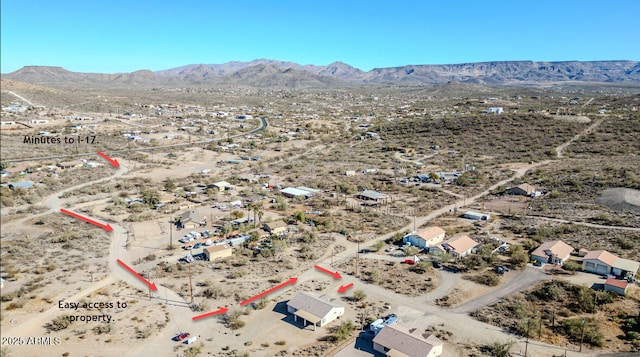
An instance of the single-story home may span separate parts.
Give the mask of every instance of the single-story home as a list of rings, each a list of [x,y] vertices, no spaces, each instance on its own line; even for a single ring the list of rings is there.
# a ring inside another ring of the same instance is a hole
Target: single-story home
[[[187,229],[198,228],[206,224],[206,215],[201,222],[200,213],[194,210],[190,210],[181,214],[178,221],[177,226],[179,228],[185,228]]]
[[[79,168],[84,166],[84,163],[78,160],[74,161],[61,162],[57,163],[56,166],[62,169],[66,169]]]
[[[315,192],[314,192],[300,188],[287,187],[279,191],[282,194],[286,197],[290,198],[299,197],[297,196],[308,198],[315,196]]]
[[[636,273],[640,267],[640,262],[633,261],[628,259],[620,258],[613,254],[605,250],[599,250],[595,251],[589,251],[583,258],[582,267],[584,271],[590,272],[603,275],[614,275],[623,278],[634,278]]]
[[[276,221],[267,223],[264,224],[264,230],[273,235],[277,235],[280,236],[286,234],[287,230],[287,225],[284,221],[280,220]]]
[[[483,220],[487,221],[490,219],[490,215],[488,214],[479,213],[474,211],[468,211],[463,214],[463,218],[465,218],[475,220]]]
[[[384,201],[390,198],[389,195],[379,192],[371,190],[365,190],[357,194],[357,198],[365,200],[370,200],[378,202],[379,201]]]
[[[555,240],[553,241],[545,242],[537,248],[531,253],[531,259],[539,262],[542,264],[555,264],[562,265],[566,259],[568,259],[570,255],[574,248],[564,242],[560,240]]]
[[[445,234],[445,230],[439,227],[435,226],[433,227],[429,227],[417,232],[410,233],[403,237],[403,243],[409,243],[417,247],[425,249],[433,246],[440,243],[444,240]]]
[[[472,253],[475,248],[480,244],[474,240],[466,235],[458,235],[460,236],[453,237],[445,241],[440,244],[433,247],[434,250],[439,250],[450,254],[458,258],[462,258]]]
[[[393,357],[438,357],[443,355],[443,342],[434,335],[425,333],[420,333],[417,329],[407,330],[396,325],[388,325],[383,327],[373,340],[373,347],[375,351],[382,353],[386,356]]]
[[[522,184],[515,187],[508,188],[506,191],[507,194],[512,195],[518,195],[531,196],[535,191],[535,187],[529,184],[525,183]]]
[[[203,249],[203,253],[208,261],[213,261],[216,259],[221,258],[228,257],[232,256],[232,247],[226,243],[222,245],[216,245],[207,247]]]
[[[607,278],[604,284],[604,290],[607,291],[613,292],[624,296],[628,287],[629,283],[627,281],[615,279],[613,278]]]
[[[234,187],[233,185],[225,181],[222,181],[218,182],[211,184],[212,188],[216,188],[220,191],[232,190]]]
[[[344,314],[344,306],[338,305],[322,297],[318,297],[306,292],[300,292],[287,302],[287,312],[294,315],[294,321],[300,318],[304,321],[305,327],[307,322],[313,323],[315,332],[317,326],[321,327],[332,322]]]

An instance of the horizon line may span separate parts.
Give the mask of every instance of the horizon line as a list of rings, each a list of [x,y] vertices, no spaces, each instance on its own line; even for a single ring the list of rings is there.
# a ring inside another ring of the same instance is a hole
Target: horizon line
[[[73,73],[98,74],[119,74],[132,73],[142,71],[149,71],[154,73],[171,70],[178,68],[201,65],[208,66],[218,66],[233,63],[250,63],[260,61],[289,62],[302,66],[328,66],[337,63],[341,63],[366,73],[377,69],[394,68],[398,68],[410,66],[439,66],[490,63],[519,62],[561,63],[576,62],[640,62],[639,60],[620,59],[616,60],[612,59],[602,60],[558,60],[554,61],[538,60],[500,60],[478,61],[451,63],[446,63],[430,64],[426,63],[418,64],[407,64],[395,66],[379,67],[375,67],[369,70],[364,70],[341,60],[337,60],[324,65],[308,63],[309,64],[303,64],[293,61],[263,58],[259,58],[248,61],[232,60],[220,63],[194,63],[156,70],[145,68],[130,71],[114,72],[95,72],[75,71],[67,68],[61,65],[24,65],[18,69],[10,72],[2,72],[0,75],[5,75],[13,73],[29,67],[39,67],[60,68]]]

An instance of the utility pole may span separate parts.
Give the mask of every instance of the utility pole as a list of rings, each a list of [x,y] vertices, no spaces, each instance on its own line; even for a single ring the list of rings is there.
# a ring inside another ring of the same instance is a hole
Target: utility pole
[[[192,284],[192,277],[191,266],[191,262],[188,263],[189,267],[189,280],[190,294],[191,302],[189,303],[193,304],[194,300]],[[193,258],[192,251],[192,250],[190,250],[190,254]]]
[[[172,242],[172,236],[173,220],[173,216],[171,216],[170,219],[170,245],[169,249],[171,250],[173,249]]]
[[[527,357],[528,355],[528,350],[529,336],[530,322],[528,318],[526,321],[527,326],[526,333],[525,351],[524,356]]]
[[[582,319],[581,326],[581,334],[580,343],[579,352],[582,352],[582,348],[584,333],[585,319]]]

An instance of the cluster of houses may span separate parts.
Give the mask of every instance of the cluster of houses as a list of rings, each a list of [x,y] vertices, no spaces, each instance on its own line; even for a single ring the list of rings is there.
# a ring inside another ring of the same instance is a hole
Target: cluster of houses
[[[384,325],[373,338],[373,346],[374,350],[390,357],[398,356],[421,357],[437,357],[442,356],[444,343],[433,334],[419,332],[417,329],[406,329],[397,325]],[[345,307],[324,296],[318,296],[305,292],[299,292],[287,302],[287,312],[292,315],[295,323],[300,323],[305,327],[312,324],[314,332],[318,327],[322,327],[340,318],[345,312]]]
[[[472,253],[481,244],[464,234],[454,236],[445,240],[445,230],[439,227],[435,226],[433,227],[428,227],[422,230],[410,233],[403,237],[403,243],[411,245],[422,249],[428,252],[434,252],[439,251],[444,253],[448,253],[457,258],[462,258]]]
[[[83,160],[74,160],[72,161],[59,162],[54,166],[52,165],[39,167],[22,165],[8,168],[0,171],[0,175],[6,183],[2,183],[2,187],[7,187],[11,189],[18,188],[27,189],[32,188],[35,184],[31,181],[23,179],[32,174],[55,173],[59,170],[68,170],[78,168],[92,168],[105,165],[102,163]],[[14,180],[19,178],[19,181],[13,181],[7,182],[6,180]]]
[[[616,255],[605,250],[595,250],[591,251],[581,248],[578,254],[581,258],[582,270],[607,277],[603,287],[605,290],[615,292],[621,295],[625,294],[630,282],[635,281],[635,276],[640,267],[640,262],[618,257]],[[531,259],[536,262],[536,265],[549,264],[562,265],[567,261],[575,250],[573,247],[560,240],[554,240],[542,244],[531,253]]]

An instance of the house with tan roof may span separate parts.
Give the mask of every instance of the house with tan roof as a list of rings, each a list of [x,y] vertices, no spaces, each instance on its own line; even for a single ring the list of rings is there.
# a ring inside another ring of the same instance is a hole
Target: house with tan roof
[[[420,333],[417,329],[407,330],[401,327],[394,325],[387,325],[380,330],[373,340],[373,347],[375,351],[382,353],[386,356],[393,357],[438,357],[443,355],[443,342],[432,334]]]
[[[541,245],[532,252],[531,255],[532,260],[536,260],[542,264],[555,264],[562,265],[566,259],[568,259],[570,255],[575,249],[561,240],[552,241],[546,242]]]
[[[466,235],[458,235],[460,236],[453,237],[445,241],[440,244],[433,247],[433,248],[450,254],[458,258],[462,258],[472,253],[475,248],[480,244],[474,240]]]
[[[316,296],[306,292],[300,292],[287,302],[287,309],[288,313],[293,314],[294,319],[297,323],[298,318],[302,319],[305,327],[309,323],[313,324],[315,332],[317,326],[321,327],[332,322],[344,314],[344,306],[339,305],[332,302],[325,298]]]
[[[589,251],[583,258],[582,267],[584,271],[590,272],[602,275],[614,275],[623,278],[634,278],[640,266],[640,262],[633,261],[628,259],[620,258],[613,254],[605,250],[598,250],[596,251]]]
[[[521,195],[528,196],[532,195],[535,191],[535,187],[529,184],[525,183],[522,184],[514,187],[513,187],[506,189],[506,193],[510,195]]]
[[[263,229],[270,234],[280,236],[285,235],[287,231],[287,225],[284,221],[280,220],[277,221],[265,223]]]
[[[410,244],[420,248],[427,249],[440,243],[444,240],[445,234],[445,230],[439,227],[436,226],[432,227],[428,227],[424,229],[417,232],[413,232],[403,237],[403,243],[410,243]]]
[[[222,244],[224,245],[219,245],[207,247],[203,249],[203,252],[207,261],[213,261],[219,258],[223,258],[232,256],[232,247],[227,244]]]

